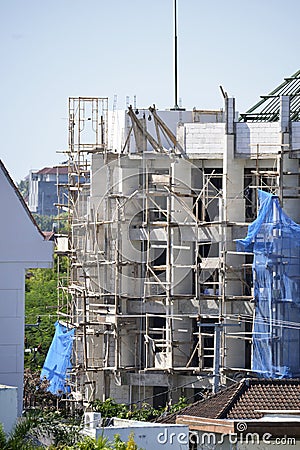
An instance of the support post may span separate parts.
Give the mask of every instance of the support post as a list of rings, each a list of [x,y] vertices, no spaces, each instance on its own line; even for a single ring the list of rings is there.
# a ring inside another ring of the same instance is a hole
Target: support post
[[[213,371],[214,369],[213,378],[213,394],[217,393],[219,388],[220,382],[220,353],[221,329],[222,325],[220,324],[215,324],[215,329],[214,350],[214,364]]]

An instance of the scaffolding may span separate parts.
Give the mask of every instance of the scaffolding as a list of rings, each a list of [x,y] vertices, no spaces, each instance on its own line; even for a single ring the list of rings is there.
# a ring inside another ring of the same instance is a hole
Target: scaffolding
[[[294,160],[294,170],[286,169],[286,160],[291,160],[289,143],[283,139],[269,155],[259,143],[248,165],[242,166],[238,191],[231,186],[234,174],[229,161],[193,161],[187,157],[184,148],[153,107],[143,113],[128,109],[129,123],[125,126],[122,150],[117,153],[113,147],[113,139],[108,137],[108,99],[79,97],[69,99],[69,143],[68,154],[69,180],[67,205],[59,205],[61,217],[67,221],[68,235],[61,233],[58,254],[69,258],[69,271],[59,281],[59,299],[58,312],[60,321],[75,330],[73,353],[73,367],[70,380],[72,398],[87,405],[92,399],[113,397],[129,403],[142,401],[147,395],[154,397],[162,385],[169,401],[174,395],[173,388],[180,384],[191,389],[217,388],[222,384],[249,371],[253,306],[253,294],[251,273],[252,255],[236,253],[234,239],[242,237],[249,221],[253,220],[257,212],[256,190],[260,188],[277,195],[284,202],[294,183],[283,184],[289,175],[298,178],[298,159]],[[147,120],[153,122],[155,134],[147,131]],[[298,191],[294,189],[291,196],[298,200]],[[111,121],[114,130],[116,125],[114,116]],[[240,205],[242,211],[236,212],[236,205]]]

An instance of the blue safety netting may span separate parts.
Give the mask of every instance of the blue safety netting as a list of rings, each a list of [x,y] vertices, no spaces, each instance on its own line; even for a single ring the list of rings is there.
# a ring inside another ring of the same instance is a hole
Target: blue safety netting
[[[252,356],[252,369],[262,376],[268,378],[299,377],[300,373],[300,226],[293,221],[282,210],[277,197],[259,190],[259,200],[260,206],[257,218],[248,228],[248,233],[246,238],[237,241],[237,250],[254,253],[253,268],[252,266],[255,305],[254,312]]]
[[[67,385],[67,374],[71,367],[71,356],[73,344],[74,329],[70,329],[66,327],[58,322],[56,322],[55,325],[56,330],[46,358],[44,364],[41,374],[41,379],[45,378],[49,381],[49,385],[48,389],[52,394],[60,396],[61,395],[68,392]]]

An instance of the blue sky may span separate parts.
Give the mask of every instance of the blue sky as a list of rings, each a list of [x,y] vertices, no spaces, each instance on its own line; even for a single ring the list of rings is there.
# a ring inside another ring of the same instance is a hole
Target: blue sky
[[[155,103],[160,110],[174,106],[173,67],[173,0],[1,0],[0,5],[0,54],[1,60],[0,83],[1,100],[0,119],[1,145],[0,157],[16,182],[24,178],[30,170],[56,164],[64,160],[65,156],[57,152],[67,148],[67,105],[69,96],[98,96],[109,97],[111,107],[114,94],[118,96],[118,108],[124,108],[128,95],[132,103],[135,94],[138,107],[147,107]],[[258,101],[260,95],[268,93],[288,76],[300,69],[300,63],[295,56],[299,55],[300,41],[298,37],[300,5],[299,0],[292,0],[284,3],[280,0],[222,1],[178,0],[178,39],[179,95],[185,108],[211,109],[224,107],[219,84],[232,96],[236,97],[237,110],[243,112]]]

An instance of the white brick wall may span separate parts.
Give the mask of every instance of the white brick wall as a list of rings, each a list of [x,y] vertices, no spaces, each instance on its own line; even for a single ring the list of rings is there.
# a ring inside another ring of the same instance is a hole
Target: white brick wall
[[[236,155],[244,157],[255,156],[257,151],[257,144],[259,144],[259,154],[277,154],[280,150],[280,144],[281,138],[280,129],[280,125],[277,121],[276,123],[236,123]],[[188,154],[198,154],[207,157],[210,155],[223,155],[225,144],[225,123],[186,123],[181,131],[181,139]],[[295,129],[295,136],[296,148],[300,148],[300,127]]]
[[[259,144],[259,153],[262,154],[278,153],[280,150],[280,141],[281,137],[280,132],[280,126],[278,122],[274,123],[236,123],[236,154],[243,156],[255,156],[257,149],[257,144]]]
[[[292,122],[291,126],[292,128],[292,148],[293,150],[300,149],[300,123],[298,122]]]
[[[225,129],[225,123],[187,123],[184,124],[185,144],[185,148],[187,153],[193,154],[223,154],[224,147]]]

